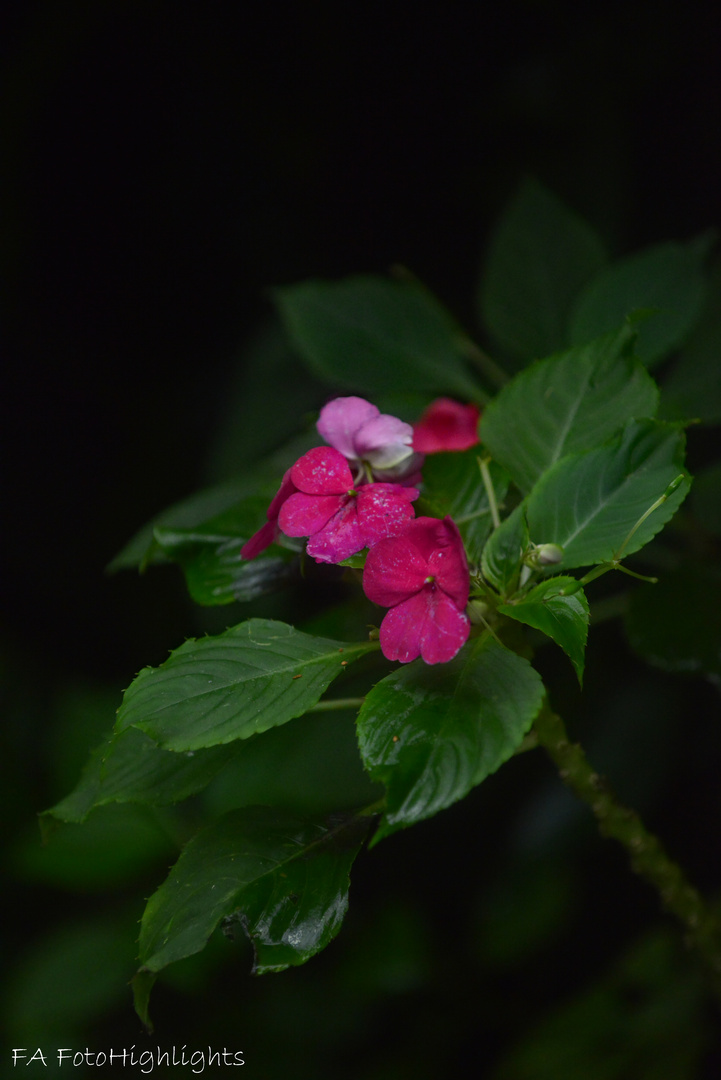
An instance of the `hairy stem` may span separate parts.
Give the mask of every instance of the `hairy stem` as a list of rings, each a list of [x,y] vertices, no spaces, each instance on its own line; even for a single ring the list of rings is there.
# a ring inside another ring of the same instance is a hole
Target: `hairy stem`
[[[570,742],[563,721],[545,705],[534,726],[539,741],[557,766],[562,780],[594,813],[602,835],[615,839],[625,847],[633,869],[658,892],[663,907],[677,917],[686,929],[688,942],[695,948],[707,967],[714,993],[721,1005],[721,925],[709,906],[694,887],[689,883],[680,867],[668,856],[659,840],[648,831],[636,812],[622,805],[602,777],[593,769],[580,745]]]

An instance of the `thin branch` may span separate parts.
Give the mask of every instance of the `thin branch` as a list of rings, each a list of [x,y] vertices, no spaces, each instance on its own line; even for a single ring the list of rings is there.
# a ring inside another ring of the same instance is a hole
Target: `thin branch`
[[[688,941],[696,950],[703,961],[711,978],[712,989],[721,1005],[721,924],[699,892],[688,881],[683,871],[667,854],[657,837],[647,830],[637,813],[618,802],[615,795],[602,777],[594,771],[580,746],[569,741],[563,721],[545,705],[534,725],[540,743],[558,767],[561,779],[594,813],[602,835],[615,839],[625,847],[633,869],[656,890],[665,909],[675,915],[686,929]]]

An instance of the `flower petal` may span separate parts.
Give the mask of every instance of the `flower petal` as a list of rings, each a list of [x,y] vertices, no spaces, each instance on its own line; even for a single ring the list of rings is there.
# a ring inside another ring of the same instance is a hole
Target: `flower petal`
[[[408,527],[402,535],[378,541],[369,551],[363,573],[363,589],[370,600],[383,606],[392,607],[411,596],[422,588],[429,574],[428,563],[416,546],[408,537]]]
[[[438,585],[453,601],[459,609],[464,610],[468,602],[470,583],[468,564],[464,546],[458,528],[450,517],[446,517],[440,524],[445,527],[443,538],[439,540],[438,545],[428,560],[430,574],[434,576]]]
[[[428,664],[443,663],[451,660],[465,643],[470,631],[470,620],[441,589],[428,585],[420,591],[391,609],[384,618],[380,630],[380,645],[386,659],[408,663],[419,656]]]
[[[415,488],[383,483],[374,483],[359,486],[357,500],[358,518],[364,541],[363,546],[372,546],[385,537],[398,535],[413,519],[415,513],[410,503],[418,497],[419,491]]]
[[[240,554],[241,558],[248,560],[253,559],[268,547],[275,539],[277,528],[276,521],[268,521],[241,547]]]
[[[311,536],[321,530],[343,505],[344,495],[313,496],[300,492],[290,496],[281,508],[278,519],[278,524],[282,532],[291,537]]]
[[[448,398],[440,398],[433,402],[414,426],[413,447],[417,452],[432,453],[443,451],[454,451],[466,449],[479,443],[478,431],[479,409],[475,404],[465,405]]]
[[[356,498],[349,498],[323,528],[312,536],[307,545],[306,552],[318,562],[337,563],[360,551],[366,545],[359,525]]]
[[[365,422],[379,415],[379,409],[361,397],[349,396],[337,398],[327,403],[322,409],[316,426],[319,433],[323,439],[347,458],[357,459],[354,443],[355,434]]]
[[[398,465],[412,456],[413,430],[412,426],[391,415],[382,414],[366,421],[355,433],[354,444],[357,457],[368,462],[373,469],[387,469]]]
[[[292,481],[299,490],[308,495],[338,495],[347,493],[353,486],[353,478],[347,462],[340,452],[330,447],[315,447],[310,450],[295,463],[290,472]]]

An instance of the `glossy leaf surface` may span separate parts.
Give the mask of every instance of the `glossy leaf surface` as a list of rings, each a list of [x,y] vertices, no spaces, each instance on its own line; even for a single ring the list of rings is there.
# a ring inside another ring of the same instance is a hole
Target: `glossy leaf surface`
[[[526,500],[530,536],[534,543],[557,543],[564,549],[563,568],[570,568],[611,560],[636,523],[683,470],[684,436],[676,426],[653,421],[629,421],[620,437],[600,448],[565,457],[542,476]],[[624,556],[637,551],[653,537],[673,515],[689,490],[689,480],[685,479],[670,497],[647,518],[634,534],[624,551]]]
[[[500,613],[541,631],[546,634],[564,650],[571,660],[580,683],[582,683],[585,659],[585,649],[588,631],[589,613],[588,601],[582,589],[568,596],[558,595],[563,588],[576,583],[574,578],[559,575],[538,584],[516,603],[500,605],[498,609]]]
[[[275,545],[252,560],[242,559],[240,553],[242,546],[266,520],[266,511],[273,493],[269,491],[264,495],[250,496],[220,514],[193,527],[155,526],[154,535],[156,546],[167,558],[179,564],[184,571],[191,597],[198,603],[206,605],[226,604],[235,601],[248,601],[286,586],[299,579],[298,562],[292,551],[282,549]]]
[[[428,666],[420,660],[399,669],[378,683],[368,695],[358,718],[359,745],[364,762],[372,778],[385,784],[387,792],[386,812],[374,841],[417,821],[427,818],[464,797],[475,786],[507,760],[516,750],[540,708],[543,695],[542,679],[526,660],[503,646],[490,635],[469,643],[451,663]]]
[[[491,239],[480,297],[481,312],[485,324],[501,346],[513,356],[527,360],[547,355],[567,345],[567,322],[572,303],[580,290],[604,265],[606,257],[602,242],[590,226],[536,181],[526,181],[503,213]]]
[[[316,821],[268,807],[250,807],[230,812],[190,840],[163,885],[150,897],[142,920],[140,936],[140,962],[144,969],[156,972],[171,963],[200,951],[223,918],[242,925],[255,947],[257,973],[279,970],[302,963],[328,944],[338,930],[346,911],[350,869],[371,819],[342,817]]]
[[[644,367],[632,357],[634,332],[626,325],[614,333],[536,363],[517,375],[484,410],[480,430],[482,441],[496,460],[506,468],[521,491],[528,492],[541,474],[567,454],[582,451],[602,444],[620,430],[629,418],[654,416],[658,403],[658,389]]]
[[[137,727],[166,749],[178,751],[193,750],[243,738],[281,724],[300,715],[317,702],[329,685],[353,660],[378,647],[374,642],[350,643],[309,636],[281,622],[252,618],[218,636],[186,641],[161,667],[144,669],[127,690],[117,717],[116,731]]]
[[[488,496],[480,470],[480,460],[483,455],[481,447],[473,447],[462,452],[447,452],[430,455],[426,458],[423,469],[422,495],[416,506],[416,516],[452,517],[459,529],[470,560],[475,562],[480,559],[484,544],[492,526],[492,521]],[[504,470],[495,463],[490,463],[489,470],[497,502],[502,503],[508,489],[509,479]]]
[[[514,590],[518,583],[522,555],[528,545],[529,538],[524,504],[519,504],[491,535],[483,550],[481,565],[483,575],[490,584],[504,595]]]
[[[275,290],[274,297],[292,343],[314,372],[333,383],[369,395],[377,392],[402,391],[409,387],[434,394],[447,392],[471,400],[479,400],[480,390],[465,368],[460,342],[463,338],[448,313],[431,294],[415,283],[372,276],[357,276],[334,282],[313,280]]]
[[[629,315],[638,311],[650,313],[650,317],[639,324],[637,354],[642,361],[651,365],[663,359],[684,341],[700,316],[707,290],[704,263],[714,236],[705,233],[688,244],[668,242],[652,246],[613,263],[604,270],[586,286],[575,305],[570,325],[572,343],[581,344],[598,335],[612,331]]]

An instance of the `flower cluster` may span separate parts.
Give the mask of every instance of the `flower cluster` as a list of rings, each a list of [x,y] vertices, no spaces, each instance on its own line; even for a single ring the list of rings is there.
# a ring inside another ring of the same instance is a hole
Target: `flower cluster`
[[[350,396],[333,399],[321,411],[316,429],[329,446],[312,448],[288,470],[267,511],[267,521],[241,549],[243,559],[255,558],[282,533],[290,537],[308,537],[307,553],[317,561],[338,564],[363,549],[369,549],[363,576],[364,591],[371,600],[390,609],[381,623],[380,641],[383,654],[389,659],[406,663],[420,656],[428,664],[452,660],[467,639],[471,627],[466,612],[470,580],[464,548],[458,529],[451,519],[415,518],[412,504],[419,494],[420,471],[425,453],[465,448],[477,442],[478,409],[442,399],[432,405],[414,428],[394,416],[385,415],[364,399]]]

